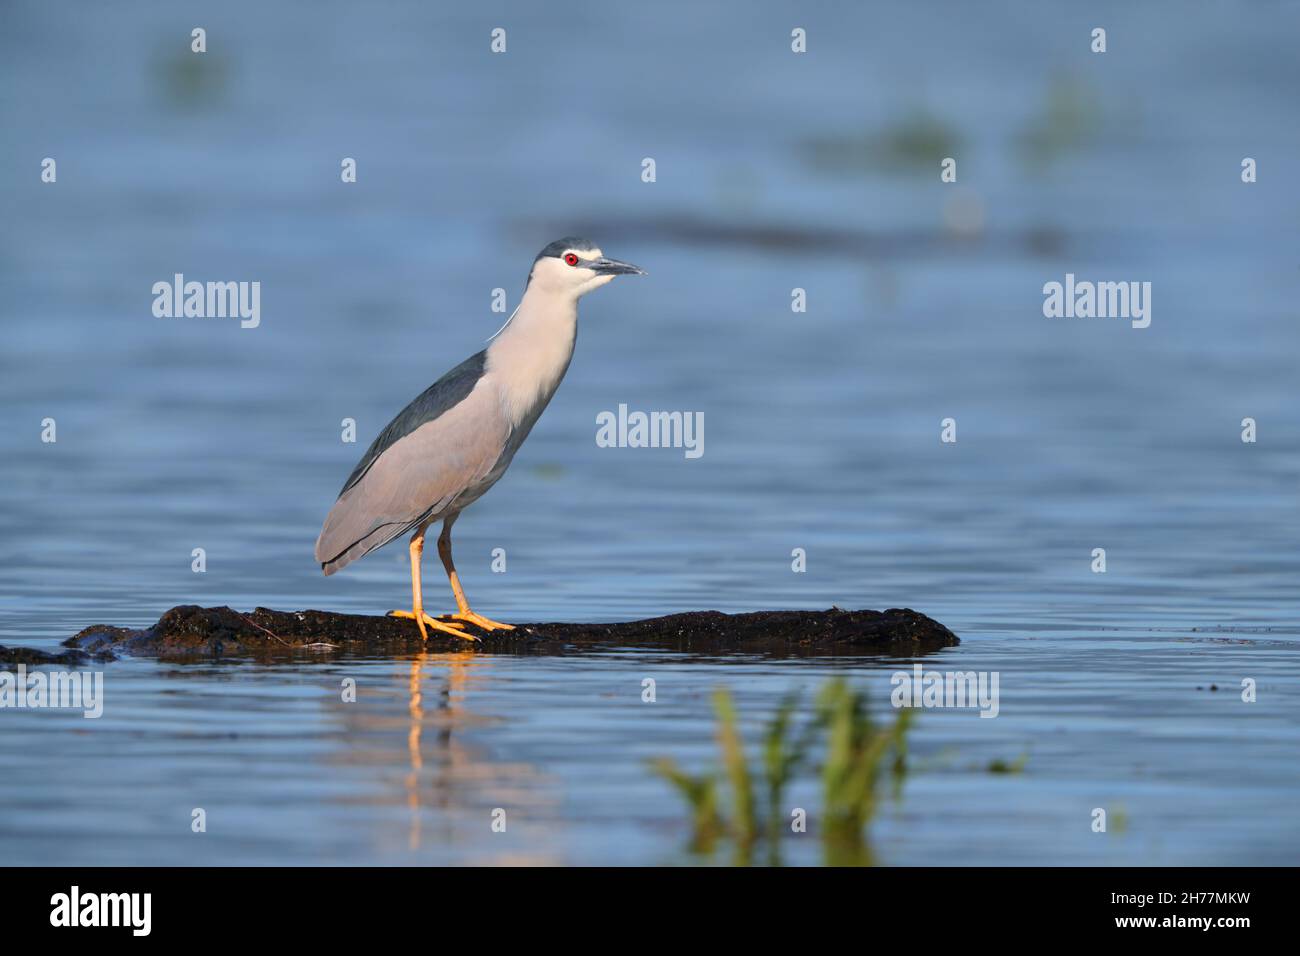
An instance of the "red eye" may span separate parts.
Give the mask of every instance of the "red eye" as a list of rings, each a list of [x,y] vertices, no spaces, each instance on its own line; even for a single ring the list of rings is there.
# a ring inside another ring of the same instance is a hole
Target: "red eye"
[[[576,266],[579,261],[579,256],[571,252],[564,255],[564,261],[571,266]]]

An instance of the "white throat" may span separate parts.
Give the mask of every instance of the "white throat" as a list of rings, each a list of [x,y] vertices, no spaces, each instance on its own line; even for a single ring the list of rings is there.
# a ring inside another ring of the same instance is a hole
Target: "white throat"
[[[565,292],[546,290],[531,284],[525,292],[515,313],[488,346],[485,371],[499,391],[503,407],[514,427],[524,424],[530,426],[553,395],[568,367],[575,347],[577,326],[577,297]]]

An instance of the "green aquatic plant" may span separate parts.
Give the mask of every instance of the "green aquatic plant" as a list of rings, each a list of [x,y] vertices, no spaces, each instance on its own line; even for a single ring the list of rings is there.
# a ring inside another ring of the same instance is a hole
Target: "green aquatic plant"
[[[753,843],[757,836],[757,822],[755,813],[752,782],[747,760],[737,725],[737,719],[734,704],[729,693],[720,689],[714,694],[714,704],[718,719],[718,741],[722,753],[724,770],[729,784],[734,809],[732,831],[738,842],[747,847]]]
[[[718,797],[721,781],[717,773],[691,775],[681,770],[671,758],[660,758],[652,763],[652,769],[671,783],[686,800],[692,815],[692,851],[711,853],[719,837],[725,833],[735,841],[738,862],[747,863],[758,834],[758,828],[754,805],[753,784],[737,724],[736,711],[729,692],[719,689],[713,699],[717,722],[717,738],[723,760],[723,773],[729,786],[733,813],[725,820],[718,810]]]
[[[798,694],[791,694],[782,701],[768,726],[763,743],[763,760],[766,796],[766,835],[773,860],[784,828],[785,810],[785,792],[810,751],[817,728],[816,723],[811,721],[806,724],[800,738],[792,738],[793,720],[799,698]]]
[[[1031,169],[1041,171],[1058,161],[1080,151],[1097,137],[1102,127],[1102,113],[1099,96],[1079,79],[1068,76],[1054,76],[1047,85],[1041,110],[1025,124],[1019,135],[1018,145],[1022,161]]]
[[[155,64],[156,84],[174,107],[188,109],[211,106],[220,102],[229,92],[231,69],[230,64],[217,52],[195,53],[190,50],[187,42],[185,46],[158,59]]]
[[[671,758],[659,758],[651,763],[653,770],[673,785],[684,798],[691,810],[692,816],[692,837],[690,847],[693,852],[706,853],[711,852],[723,828],[723,822],[717,810],[717,780],[711,775],[691,775],[681,771]]]
[[[879,128],[867,130],[854,129],[821,135],[800,145],[800,152],[807,164],[816,169],[835,174],[859,174],[877,172],[930,172],[943,158],[957,155],[963,140],[953,125],[922,104],[906,108]]]
[[[987,772],[994,774],[1021,774],[1028,760],[1028,753],[1023,753],[1013,761],[1007,761],[999,758],[991,761],[987,767]]]
[[[854,854],[862,850],[861,835],[876,812],[878,786],[886,772],[899,787],[906,771],[906,735],[913,715],[910,709],[901,709],[892,725],[877,729],[868,712],[863,695],[851,689],[842,678],[826,684],[818,698],[818,715],[826,728],[827,751],[822,773],[824,804],[823,834],[826,841],[828,859],[845,849],[850,854],[843,862],[851,862]]]
[[[839,677],[824,686],[807,720],[796,733],[797,694],[784,699],[764,732],[759,774],[752,772],[738,727],[737,713],[730,692],[719,688],[713,697],[722,767],[700,775],[687,774],[669,757],[652,762],[653,770],[674,785],[690,807],[692,823],[691,850],[710,854],[723,836],[733,843],[737,864],[749,865],[755,845],[765,841],[768,863],[779,865],[782,835],[787,832],[785,794],[820,742],[824,755],[820,771],[823,795],[821,829],[825,860],[829,865],[868,865],[873,862],[865,833],[880,803],[879,790],[886,778],[894,783],[893,796],[898,798],[906,771],[906,737],[913,715],[903,708],[892,723],[878,727],[869,715],[864,695]],[[761,819],[755,795],[759,775],[764,798]],[[725,781],[728,800],[725,812],[718,799]]]

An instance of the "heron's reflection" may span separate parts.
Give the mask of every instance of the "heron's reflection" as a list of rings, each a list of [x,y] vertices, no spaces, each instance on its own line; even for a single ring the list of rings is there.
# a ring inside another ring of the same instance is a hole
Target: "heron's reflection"
[[[353,703],[341,703],[342,749],[334,758],[364,769],[361,801],[379,807],[404,807],[401,835],[391,830],[392,819],[377,813],[375,838],[391,851],[459,862],[539,862],[548,851],[537,845],[552,840],[557,800],[553,783],[531,763],[499,759],[493,754],[529,745],[518,738],[514,726],[499,709],[509,660],[472,651],[422,652],[407,661],[373,662],[383,675],[377,686],[369,682]],[[495,807],[507,811],[508,833],[497,833],[491,828]],[[513,687],[509,702],[517,704]]]
[[[413,851],[420,847],[423,816],[421,782],[424,765],[423,741],[426,719],[424,687],[427,667],[429,676],[444,679],[433,683],[432,718],[436,730],[431,741],[440,759],[440,772],[431,778],[429,788],[433,796],[433,805],[444,809],[450,806],[452,786],[459,780],[475,776],[475,757],[456,738],[456,733],[473,721],[464,707],[464,698],[471,686],[482,681],[490,667],[490,659],[468,651],[431,654],[423,651],[410,662],[407,688],[409,723],[407,738],[410,771],[406,776],[407,805],[410,812],[408,847]]]
[[[407,738],[410,769],[406,777],[407,804],[410,814],[408,848],[414,851],[420,847],[422,820],[421,793],[420,785],[424,763],[422,741],[426,716],[423,683],[426,665],[433,671],[440,668],[445,678],[437,687],[433,701],[439,725],[434,740],[444,759],[443,765],[448,774],[434,776],[431,786],[437,806],[446,808],[450,801],[450,786],[457,774],[474,764],[471,754],[455,740],[455,731],[468,720],[462,706],[466,690],[482,676],[474,673],[476,668],[488,669],[488,659],[468,651],[433,654],[422,652],[410,662],[408,682],[408,712],[410,720]]]
[[[420,680],[425,654],[411,661],[409,684],[409,712],[411,720],[408,735],[408,746],[410,769],[406,779],[407,803],[411,815],[408,845],[411,850],[418,850],[421,833],[421,821],[418,784],[423,762],[420,746],[420,740],[424,715]]]

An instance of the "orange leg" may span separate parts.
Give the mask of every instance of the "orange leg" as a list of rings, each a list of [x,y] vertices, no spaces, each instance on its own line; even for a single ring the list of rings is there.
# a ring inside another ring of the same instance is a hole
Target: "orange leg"
[[[458,512],[445,519],[443,529],[438,540],[438,551],[448,577],[459,611],[451,617],[457,620],[467,622],[488,631],[501,630],[512,630],[513,626],[492,620],[476,613],[470,607],[463,591],[453,562],[450,532]]]
[[[423,548],[424,536],[427,525],[422,525],[411,537],[409,548],[412,581],[413,607],[411,611],[395,610],[388,612],[390,616],[415,620],[424,641],[428,640],[426,626],[473,642],[480,639],[464,632],[461,625],[457,623],[440,621],[425,613],[422,606],[421,571],[421,560]]]

